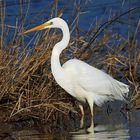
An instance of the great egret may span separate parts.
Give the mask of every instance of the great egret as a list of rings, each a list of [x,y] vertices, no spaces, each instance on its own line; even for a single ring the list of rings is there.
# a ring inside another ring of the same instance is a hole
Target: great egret
[[[99,106],[101,106],[105,101],[117,99],[118,100],[124,100],[124,94],[129,92],[129,86],[125,84],[114,79],[109,75],[102,71],[96,68],[91,66],[84,62],[80,60],[74,59],[72,59],[68,61],[61,66],[60,62],[60,58],[59,58],[61,53],[67,46],[69,42],[70,38],[70,34],[68,26],[66,22],[62,19],[57,17],[52,19],[45,23],[28,30],[23,33],[26,34],[30,32],[36,31],[48,28],[58,28],[62,30],[63,36],[62,40],[56,44],[55,45],[52,51],[51,60],[51,67],[52,73],[57,83],[68,93],[82,102],[86,102],[87,101],[89,105],[92,117],[91,125],[87,130],[92,131],[94,125],[93,122],[93,107],[94,103]],[[80,105],[80,108],[82,113],[81,126],[83,126],[84,111],[82,105]]]

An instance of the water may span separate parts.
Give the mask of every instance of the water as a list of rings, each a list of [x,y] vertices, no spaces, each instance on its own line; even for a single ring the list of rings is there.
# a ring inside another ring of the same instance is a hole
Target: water
[[[53,17],[57,17],[58,13],[57,11],[60,11],[65,8],[64,12],[62,12],[62,18],[66,20],[68,22],[70,22],[71,16],[74,11],[75,7],[78,7],[78,3],[80,3],[80,11],[79,26],[81,29],[86,31],[90,29],[90,28],[94,28],[97,22],[97,20],[103,23],[114,17],[123,13],[134,7],[140,6],[140,1],[138,0],[99,0],[101,1],[95,0],[83,0],[77,1],[79,0],[73,1],[75,0],[68,1],[62,0],[58,0],[58,5],[56,6],[57,10],[53,12]],[[23,26],[26,28],[33,27],[33,26],[41,23],[50,19],[50,14],[52,10],[52,5],[54,1],[50,0],[29,0],[23,1],[22,5],[19,1],[15,0],[16,1],[10,0],[6,0],[6,10],[5,23],[9,25],[15,26],[17,23],[20,25],[22,20],[24,24]],[[140,7],[130,13],[126,14],[119,19],[118,21],[111,25],[108,29],[113,31],[114,33],[118,33],[123,35],[123,36],[127,38],[128,34],[133,35],[134,32],[138,24],[138,23],[140,16]],[[140,38],[139,33],[140,32],[138,32],[136,37]],[[129,24],[128,20],[130,18],[131,22]],[[73,27],[76,26],[74,22]]]
[[[64,130],[62,130],[55,132],[49,133],[45,127],[48,127],[46,126],[34,127],[23,129],[22,128],[18,129],[17,128],[11,129],[11,125],[6,125],[2,124],[0,127],[0,139],[7,140],[94,140],[102,140],[100,139],[109,140],[139,140],[140,138],[140,120],[139,122],[140,111],[133,111],[135,112],[130,112],[129,120],[126,120],[122,114],[118,112],[110,114],[112,115],[110,116],[106,116],[101,113],[94,117],[96,122],[96,117],[102,118],[103,117],[105,118],[103,119],[101,119],[96,125],[93,132],[91,133],[87,133],[85,129],[81,130],[78,130],[74,132],[68,132]]]

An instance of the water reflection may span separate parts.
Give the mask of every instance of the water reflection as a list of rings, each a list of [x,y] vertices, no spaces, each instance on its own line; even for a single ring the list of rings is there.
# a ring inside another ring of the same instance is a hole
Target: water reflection
[[[110,125],[99,125],[94,128],[94,132],[92,133],[85,133],[81,132],[81,130],[78,132],[72,134],[72,140],[94,140],[92,139],[97,140],[102,140],[100,139],[107,140],[126,140],[130,139],[129,130],[126,126],[122,124],[118,125],[113,125],[114,124]]]
[[[20,128],[15,127],[13,128],[12,124],[0,124],[0,140],[2,139],[3,140],[103,140],[131,140],[129,139],[136,140],[140,140],[140,120],[139,122],[140,111],[134,111],[130,113],[130,117],[129,120],[124,121],[122,115],[117,112],[108,117],[105,115],[103,113],[96,116],[95,115],[95,122],[99,125],[95,125],[94,131],[91,133],[87,133],[85,129],[81,130],[75,132],[77,129],[73,128],[72,129],[71,131],[75,131],[73,132],[69,132],[63,129],[55,131],[48,131],[48,126],[46,125],[37,127],[27,128],[29,127],[24,128],[24,129],[20,127]],[[97,116],[98,119],[96,119]]]
[[[9,133],[2,133],[6,135],[0,135],[0,139],[1,138],[4,140],[103,140],[128,140],[130,139],[129,130],[126,126],[122,124],[118,125],[113,125],[113,124],[111,125],[98,125],[94,128],[94,132],[92,133],[86,133],[86,131],[84,130],[80,130],[76,132],[66,132],[62,131],[58,133],[53,133],[43,132],[43,133],[39,130],[34,128],[32,129],[21,130],[17,131],[13,131]]]

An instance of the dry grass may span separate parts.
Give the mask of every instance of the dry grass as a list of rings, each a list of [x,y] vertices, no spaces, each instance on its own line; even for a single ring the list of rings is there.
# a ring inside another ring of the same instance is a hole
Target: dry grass
[[[35,34],[31,39],[27,36],[19,36],[18,33],[24,31],[23,26],[20,27],[16,26],[17,27],[8,26],[4,24],[5,10],[1,11],[1,29],[0,52],[0,106],[1,110],[5,109],[7,113],[3,118],[6,121],[11,120],[15,121],[29,118],[33,118],[37,120],[41,120],[42,122],[46,122],[57,119],[58,115],[57,112],[61,112],[64,116],[68,116],[70,111],[76,113],[75,109],[77,106],[76,101],[63,90],[58,86],[54,80],[50,70],[50,62],[51,52],[53,45],[61,39],[61,34],[60,36],[55,29],[53,33],[48,30]],[[134,38],[131,40],[130,38],[126,39],[119,35],[114,33],[110,30],[108,28],[104,28],[104,34],[100,37],[95,37],[95,33],[98,33],[98,26],[85,33],[85,36],[81,36],[77,30],[77,36],[72,36],[68,47],[63,52],[61,56],[61,62],[63,63],[69,59],[67,56],[69,56],[72,58],[76,57],[101,69],[103,69],[120,81],[124,81],[130,85],[132,94],[130,97],[130,100],[136,108],[140,107],[140,88],[140,70],[139,72],[140,65],[140,53],[139,42],[137,42],[135,37],[139,29],[140,25],[139,22],[134,33]],[[14,36],[12,40],[7,42],[6,38],[8,38],[10,33],[11,28],[15,28],[15,32]],[[74,14],[77,13],[76,18],[72,18],[70,26],[71,27],[74,20],[76,19],[77,25],[76,30],[79,29],[78,24],[78,13],[76,8]],[[59,11],[58,15],[61,16],[63,13],[63,11]],[[50,17],[54,16],[53,11]],[[26,43],[25,39],[31,42]],[[112,42],[110,47],[109,44],[110,40]],[[54,9],[56,3],[53,6]],[[34,46],[31,49],[30,46]]]

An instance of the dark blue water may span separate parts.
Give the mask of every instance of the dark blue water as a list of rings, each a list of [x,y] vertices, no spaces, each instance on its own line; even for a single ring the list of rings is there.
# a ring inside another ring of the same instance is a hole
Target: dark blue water
[[[75,12],[75,7],[79,7],[80,5],[80,11],[79,16],[80,14],[79,23],[79,28],[86,31],[90,29],[90,28],[94,28],[98,20],[99,25],[100,25],[109,20],[122,14],[127,11],[136,7],[140,6],[140,1],[138,0],[72,0],[68,1],[64,0],[58,0],[58,4],[57,2],[55,7],[55,1],[51,0],[27,0],[22,2],[22,3],[18,0],[6,0],[6,5],[5,3],[6,10],[6,14],[5,23],[9,25],[15,26],[18,21],[18,25],[23,24],[20,22],[24,22],[24,23],[23,27],[28,28],[41,23],[50,19],[50,15],[52,12],[52,17],[57,17],[61,10],[62,12],[62,18],[63,18],[69,23],[71,20],[72,16],[75,17],[78,12]],[[114,23],[109,26],[108,29],[109,30],[113,31],[114,33],[118,33],[122,35],[127,38],[129,33],[132,37],[135,31],[138,24],[138,22],[140,18],[140,7],[122,16]],[[76,26],[74,22],[73,27]],[[138,37],[139,32],[138,31],[137,36]],[[52,9],[53,5],[54,7],[52,11]]]

